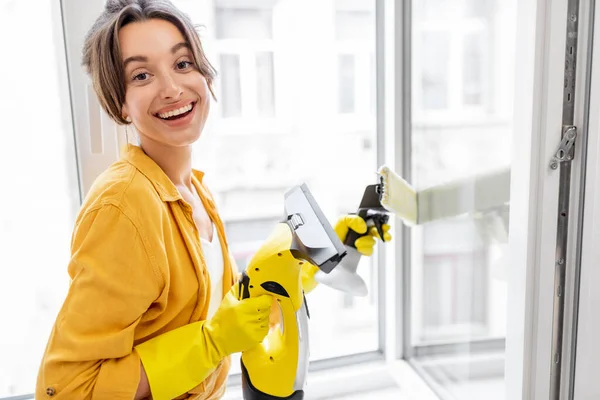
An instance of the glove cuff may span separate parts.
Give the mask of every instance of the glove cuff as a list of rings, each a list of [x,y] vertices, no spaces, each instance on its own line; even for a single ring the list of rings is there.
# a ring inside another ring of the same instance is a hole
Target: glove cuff
[[[185,393],[201,383],[214,371],[220,360],[215,354],[215,350],[210,341],[205,337],[204,326],[206,321],[199,321],[181,327],[158,336],[138,345],[134,349],[139,355],[148,379],[153,400],[172,399]]]

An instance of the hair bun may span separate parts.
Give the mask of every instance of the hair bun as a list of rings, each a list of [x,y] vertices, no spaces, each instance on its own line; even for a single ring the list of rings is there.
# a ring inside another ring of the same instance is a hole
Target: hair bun
[[[119,11],[125,7],[129,6],[129,5],[138,3],[138,1],[136,0],[107,0],[105,5],[105,9],[110,12],[115,12]]]

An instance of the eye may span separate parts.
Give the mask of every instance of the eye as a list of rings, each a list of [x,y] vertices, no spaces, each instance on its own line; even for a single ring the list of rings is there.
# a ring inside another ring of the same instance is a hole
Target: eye
[[[181,61],[176,64],[177,68],[177,69],[182,70],[186,69],[194,65],[189,61]]]
[[[136,81],[143,81],[147,79],[149,74],[144,72],[145,73],[140,73],[136,75],[132,78],[132,80]]]

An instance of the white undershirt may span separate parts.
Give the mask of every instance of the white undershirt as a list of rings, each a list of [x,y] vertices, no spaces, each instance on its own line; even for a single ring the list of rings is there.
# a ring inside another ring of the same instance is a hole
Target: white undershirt
[[[211,285],[211,294],[209,302],[208,318],[212,317],[220,304],[222,299],[224,262],[222,253],[222,249],[217,231],[213,222],[212,225],[212,242],[200,237],[203,252],[206,264],[206,267],[209,273]]]

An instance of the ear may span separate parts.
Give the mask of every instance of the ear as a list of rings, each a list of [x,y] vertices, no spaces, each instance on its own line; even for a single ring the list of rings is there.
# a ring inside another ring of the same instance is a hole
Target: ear
[[[123,119],[128,120],[126,121],[131,122],[131,118],[130,118],[128,110],[126,105],[123,105],[121,114]]]

